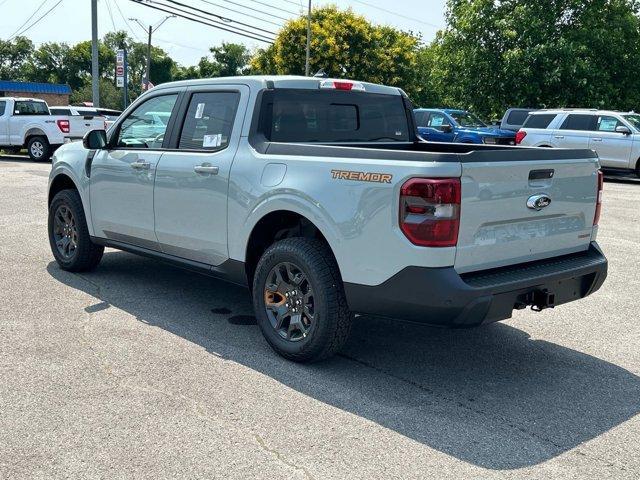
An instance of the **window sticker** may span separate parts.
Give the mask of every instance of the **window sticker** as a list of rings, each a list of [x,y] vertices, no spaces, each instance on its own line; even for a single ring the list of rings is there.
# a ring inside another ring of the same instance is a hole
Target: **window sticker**
[[[203,140],[203,147],[206,148],[219,147],[222,143],[222,134],[215,134],[211,135],[204,135]]]
[[[617,119],[609,117],[603,117],[601,120],[599,131],[610,131],[612,132],[615,131],[618,122]]]
[[[202,119],[205,106],[205,103],[199,103],[197,106],[195,114],[195,118],[198,119]]]
[[[433,116],[431,120],[431,126],[434,127],[438,127],[442,126],[444,121],[444,117],[440,116]]]

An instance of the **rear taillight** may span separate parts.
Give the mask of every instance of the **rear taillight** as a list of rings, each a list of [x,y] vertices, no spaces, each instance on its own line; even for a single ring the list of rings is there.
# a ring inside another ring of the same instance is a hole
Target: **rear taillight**
[[[597,173],[598,174],[597,181],[597,200],[596,207],[593,224],[596,227],[599,223],[600,218],[602,203],[603,191],[604,179],[603,172],[599,170]]]
[[[56,124],[57,122],[58,127],[62,133],[69,133],[70,131],[70,124],[69,120],[57,120]]]
[[[516,133],[515,140],[516,145],[520,145],[521,143],[527,135],[527,132],[522,130],[521,130]]]
[[[461,184],[459,178],[430,179],[416,178],[409,180],[401,187],[399,221],[401,230],[413,244],[426,247],[451,247],[457,244],[460,220]]]

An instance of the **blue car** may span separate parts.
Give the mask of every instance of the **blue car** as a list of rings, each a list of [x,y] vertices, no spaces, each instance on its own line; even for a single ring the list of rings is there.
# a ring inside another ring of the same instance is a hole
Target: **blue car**
[[[454,109],[415,109],[414,112],[419,133],[426,141],[441,142],[449,142],[479,144],[510,145],[515,145],[515,132],[488,126],[472,113],[467,111]]]

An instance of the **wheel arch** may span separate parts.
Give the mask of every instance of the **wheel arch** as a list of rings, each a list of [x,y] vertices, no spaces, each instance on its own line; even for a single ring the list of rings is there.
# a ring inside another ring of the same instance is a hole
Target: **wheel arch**
[[[300,237],[307,238],[315,238],[325,243],[339,266],[336,258],[335,251],[332,247],[331,243],[320,227],[305,215],[290,209],[277,209],[264,214],[253,226],[247,240],[244,254],[245,270],[249,286],[251,286],[258,261],[266,249],[275,242],[287,238]]]
[[[25,133],[24,138],[24,143],[25,147],[26,145],[32,137],[39,136],[44,137],[48,142],[48,138],[45,132],[41,129],[36,127],[33,127],[28,129]]]
[[[50,184],[48,195],[48,206],[50,206],[52,201],[56,194],[63,190],[70,189],[74,189],[79,191],[79,188],[71,177],[65,173],[58,173],[53,179]]]

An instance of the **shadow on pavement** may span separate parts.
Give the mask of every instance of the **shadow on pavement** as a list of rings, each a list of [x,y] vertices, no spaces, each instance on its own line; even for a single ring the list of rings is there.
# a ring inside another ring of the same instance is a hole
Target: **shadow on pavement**
[[[288,362],[272,353],[255,325],[229,323],[227,317],[251,314],[252,308],[247,290],[123,252],[108,252],[96,272],[79,275],[64,272],[53,262],[48,265],[48,272],[59,281],[94,296],[97,302],[86,311],[99,311],[112,306],[127,312],[146,324],[157,326],[197,344],[211,352],[260,372],[312,398],[356,415],[466,462],[490,469],[514,469],[542,463],[599,436],[640,412],[640,378],[622,368],[592,356],[545,341],[532,339],[521,330],[502,324],[474,330],[441,330],[364,317],[355,319],[353,335],[343,354],[329,361],[314,365],[299,365]]]

